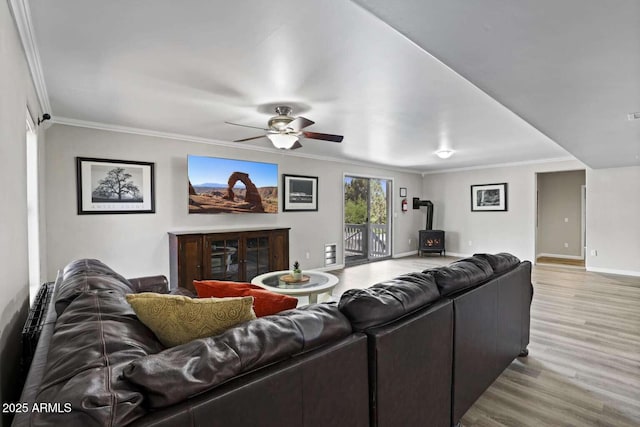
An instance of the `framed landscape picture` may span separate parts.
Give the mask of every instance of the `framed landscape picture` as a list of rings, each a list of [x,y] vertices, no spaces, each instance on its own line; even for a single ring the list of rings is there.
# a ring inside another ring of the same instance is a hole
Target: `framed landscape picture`
[[[230,213],[234,214],[253,213],[260,213],[277,214],[279,210],[278,203],[278,164],[203,156],[189,155],[187,159],[188,179],[188,214],[211,214]]]
[[[77,208],[78,214],[112,214],[155,213],[154,186],[154,164],[145,162],[76,157],[77,188]]]
[[[318,178],[309,176],[287,175],[283,175],[283,190],[284,198],[283,211],[318,211]]]
[[[496,184],[471,185],[471,211],[507,211],[507,183],[500,183]]]

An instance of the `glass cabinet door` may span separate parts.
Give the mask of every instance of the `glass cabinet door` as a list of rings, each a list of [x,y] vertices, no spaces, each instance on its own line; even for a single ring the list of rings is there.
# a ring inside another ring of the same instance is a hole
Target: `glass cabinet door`
[[[239,239],[235,238],[229,239],[218,239],[220,240],[207,239],[207,247],[205,252],[207,261],[207,270],[204,275],[206,279],[224,280],[231,281],[236,281],[240,280],[239,258]]]
[[[246,280],[249,281],[259,275],[270,271],[269,265],[270,263],[270,253],[269,236],[258,236],[256,237],[247,237],[245,243],[245,252]]]

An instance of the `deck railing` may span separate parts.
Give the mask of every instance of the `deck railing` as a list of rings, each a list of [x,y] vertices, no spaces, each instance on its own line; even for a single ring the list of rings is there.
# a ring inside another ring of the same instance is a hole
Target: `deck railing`
[[[388,241],[387,224],[369,224],[369,236],[365,235],[367,228],[367,224],[345,224],[345,255],[353,257],[379,257],[388,256]]]

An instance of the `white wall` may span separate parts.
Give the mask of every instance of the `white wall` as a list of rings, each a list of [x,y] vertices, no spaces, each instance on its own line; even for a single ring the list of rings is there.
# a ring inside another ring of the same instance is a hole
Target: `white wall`
[[[0,283],[0,402],[5,403],[16,401],[19,397],[22,385],[19,380],[20,334],[28,309],[28,263],[27,240],[26,167],[26,110],[28,105],[34,115],[39,114],[34,91],[19,37],[6,2],[0,2],[0,180],[3,184],[0,194],[0,269],[2,276]],[[9,414],[2,414],[0,425],[9,425]]]
[[[538,221],[536,255],[567,257],[575,257],[580,258],[582,254],[582,188],[586,183],[586,175],[584,170],[547,173],[537,174],[538,196]]]
[[[415,249],[415,235],[423,220],[419,212],[400,213],[398,187],[408,187],[408,197],[419,195],[422,185],[421,175],[292,156],[286,152],[265,153],[206,144],[60,125],[54,125],[47,132],[46,171],[48,275],[53,278],[55,271],[74,259],[88,257],[98,258],[127,277],[150,274],[169,274],[169,253],[167,232],[171,230],[216,229],[244,226],[265,226],[290,227],[290,259],[300,259],[303,268],[315,268],[324,266],[324,243],[339,243],[340,263],[342,263],[342,204],[343,174],[347,172],[371,176],[390,177],[394,179],[394,203],[398,216],[394,229],[394,253],[405,253]],[[290,212],[275,214],[188,214],[187,175],[187,154],[230,158],[277,163],[280,173],[319,176],[319,212]],[[155,162],[156,214],[101,215],[76,215],[75,156]],[[304,258],[304,252],[310,252],[310,260]],[[409,246],[408,239],[413,238],[414,245]]]
[[[640,166],[594,170],[587,170],[587,270],[640,276]],[[591,255],[591,250],[597,250],[597,256]]]
[[[510,252],[522,259],[534,260],[536,172],[584,169],[584,165],[577,161],[559,162],[456,171],[425,175],[423,182],[423,199],[431,200],[434,204],[434,221],[433,228],[445,230],[446,253],[464,256],[480,252]],[[470,185],[508,183],[508,212],[471,212],[471,202]]]

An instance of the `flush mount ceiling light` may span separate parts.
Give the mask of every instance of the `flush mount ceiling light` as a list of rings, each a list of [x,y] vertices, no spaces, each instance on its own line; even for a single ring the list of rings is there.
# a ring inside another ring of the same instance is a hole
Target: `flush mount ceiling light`
[[[640,119],[640,112],[635,112],[633,113],[629,113],[627,116],[629,121],[634,120]]]
[[[454,154],[455,151],[453,150],[445,149],[441,149],[437,151],[436,150],[435,154],[442,159],[446,159],[450,157]]]
[[[276,148],[283,149],[291,149],[295,145],[298,140],[298,136],[287,134],[274,133],[272,134],[266,134],[267,138],[271,141]]]

